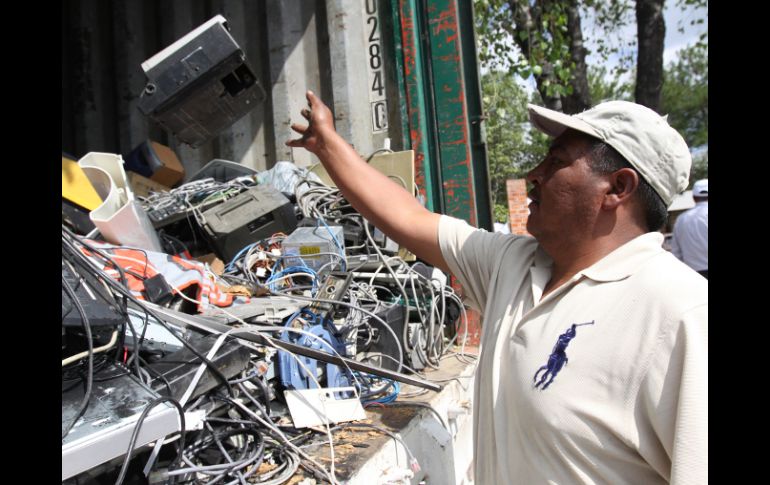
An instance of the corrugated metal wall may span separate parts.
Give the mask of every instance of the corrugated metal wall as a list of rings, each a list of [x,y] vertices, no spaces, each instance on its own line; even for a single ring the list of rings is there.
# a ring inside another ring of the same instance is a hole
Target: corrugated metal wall
[[[289,160],[304,166],[311,163],[311,155],[303,150],[290,150],[282,143],[292,136],[290,123],[305,121],[299,115],[306,89],[313,89],[326,100],[333,99],[325,2],[310,0],[192,0],[186,1],[156,0],[109,1],[101,0],[64,0],[62,20],[62,150],[78,158],[90,151],[102,151],[127,155],[136,146],[148,138],[164,143],[176,151],[189,175],[212,159],[218,158],[235,161],[259,170],[271,168],[277,160]],[[212,141],[196,149],[180,144],[141,114],[137,107],[138,98],[146,82],[141,63],[216,14],[222,14],[227,20],[232,35],[246,54],[249,64],[268,93],[267,100]]]
[[[320,95],[334,113],[337,130],[364,158],[384,147],[388,138],[392,150],[415,149],[416,184],[430,209],[463,218],[484,228],[490,225],[486,160],[480,128],[480,107],[470,4],[465,0],[64,0],[62,20],[62,150],[78,158],[93,150],[128,155],[133,148],[149,138],[170,146],[183,162],[188,178],[212,159],[230,160],[261,171],[270,168],[278,161],[287,160],[304,167],[318,161],[307,150],[286,148],[285,141],[298,136],[290,129],[291,123],[307,123],[300,114],[308,88]],[[250,66],[267,93],[267,99],[209,143],[195,149],[181,143],[145,117],[136,106],[147,81],[140,64],[219,13],[227,20],[230,32],[245,53]]]

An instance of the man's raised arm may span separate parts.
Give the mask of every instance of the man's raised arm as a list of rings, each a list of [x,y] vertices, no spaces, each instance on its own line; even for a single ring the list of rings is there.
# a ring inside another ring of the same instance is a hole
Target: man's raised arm
[[[411,251],[419,257],[441,269],[448,272],[448,268],[440,250],[438,239],[439,214],[432,213],[422,206],[413,195],[365,162],[355,151],[335,130],[331,110],[309,90],[307,96],[309,107],[302,110],[302,115],[308,120],[309,125],[292,124],[292,129],[301,134],[302,138],[286,141],[287,146],[307,149],[318,157],[344,196],[357,211],[389,237]]]

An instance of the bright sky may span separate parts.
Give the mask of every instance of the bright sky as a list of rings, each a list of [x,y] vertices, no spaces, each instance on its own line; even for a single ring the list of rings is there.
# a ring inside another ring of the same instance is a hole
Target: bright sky
[[[707,31],[708,27],[708,16],[706,11],[704,16],[703,9],[697,10],[691,7],[684,9],[677,7],[676,0],[665,0],[665,11],[666,33],[664,47],[664,66],[676,59],[676,54],[678,50],[691,45],[697,42],[699,35]],[[631,22],[622,29],[619,34],[623,40],[635,39],[637,33],[637,29],[633,7],[631,11]],[[588,65],[595,65],[602,62],[599,56],[591,53],[587,58]],[[582,21],[584,34],[591,31],[592,19],[585,17]],[[704,17],[704,24],[691,26],[689,21]],[[591,38],[587,35],[586,46],[591,50],[595,50],[595,45],[591,42]],[[608,64],[617,64],[618,57],[608,59]],[[678,32],[680,24],[684,29],[683,33]]]
[[[674,1],[668,0],[666,4],[665,18],[666,22],[666,34],[664,56],[664,64],[667,64],[676,58],[676,51],[693,44],[698,41],[698,36],[708,30],[708,14],[701,11],[690,8],[686,10],[682,11],[676,7]],[[701,25],[689,26],[690,21],[703,17],[705,22]],[[684,33],[679,33],[677,25],[681,22],[685,29]]]

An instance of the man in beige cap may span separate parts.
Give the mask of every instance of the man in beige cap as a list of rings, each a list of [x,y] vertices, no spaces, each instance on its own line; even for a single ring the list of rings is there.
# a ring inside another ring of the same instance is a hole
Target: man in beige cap
[[[527,229],[535,238],[491,233],[471,227],[463,221],[427,211],[411,194],[364,162],[334,130],[332,113],[314,94],[308,93],[309,108],[301,111],[310,124],[291,126],[303,137],[286,143],[316,153],[346,198],[373,224],[423,259],[456,276],[463,286],[467,304],[484,315],[481,350],[474,391],[474,467],[476,484],[593,483],[707,483],[707,281],[661,248],[663,237],[657,230],[663,225],[671,199],[686,187],[691,161],[685,141],[663,118],[643,106],[621,101],[608,102],[573,116],[530,105],[531,122],[554,139],[544,160],[526,176],[533,187]]]

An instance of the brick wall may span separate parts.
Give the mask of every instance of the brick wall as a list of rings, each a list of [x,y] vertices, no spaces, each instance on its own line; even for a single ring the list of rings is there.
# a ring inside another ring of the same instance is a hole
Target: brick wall
[[[526,224],[529,214],[527,198],[526,181],[523,179],[510,179],[506,181],[509,212],[509,220],[511,233],[519,235],[529,235],[526,229]]]

